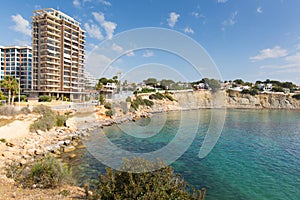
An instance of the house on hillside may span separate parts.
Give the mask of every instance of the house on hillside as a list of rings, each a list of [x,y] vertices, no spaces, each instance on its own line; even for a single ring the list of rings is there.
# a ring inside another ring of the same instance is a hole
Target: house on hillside
[[[205,89],[207,89],[205,90],[209,89],[209,86],[205,83],[199,82],[201,83],[195,84],[193,86],[196,90]]]
[[[116,83],[107,83],[107,84],[102,87],[104,88],[100,91],[100,95],[101,94],[105,95],[106,98],[111,98],[112,96],[116,91],[117,87]]]
[[[258,89],[266,92],[270,92],[272,90],[273,86],[271,83],[264,84],[260,83],[262,84],[258,84]]]

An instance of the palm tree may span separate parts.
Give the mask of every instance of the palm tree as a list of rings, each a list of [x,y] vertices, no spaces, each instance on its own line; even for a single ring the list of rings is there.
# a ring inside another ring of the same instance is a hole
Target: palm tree
[[[14,77],[10,76],[5,76],[3,80],[0,80],[0,87],[1,87],[6,90],[8,90],[8,105],[11,105],[11,95],[13,92],[13,97],[14,99],[14,94],[16,94],[18,90],[19,84],[18,86],[18,82]]]

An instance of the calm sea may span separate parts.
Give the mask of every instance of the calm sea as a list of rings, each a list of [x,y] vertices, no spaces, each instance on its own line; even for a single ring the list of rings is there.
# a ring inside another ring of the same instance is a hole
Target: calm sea
[[[300,111],[274,110],[227,110],[226,115],[226,119],[221,136],[212,151],[205,158],[201,159],[198,157],[199,151],[205,136],[211,120],[211,110],[201,110],[197,111],[183,111],[186,113],[178,112],[171,112],[167,114],[158,114],[153,116],[152,120],[148,119],[143,119],[136,122],[129,122],[122,125],[122,129],[127,131],[136,131],[135,126],[147,127],[153,121],[163,121],[164,126],[160,129],[158,133],[148,138],[139,138],[126,134],[116,125],[96,131],[85,144],[89,146],[90,151],[101,143],[99,135],[99,131],[103,131],[115,145],[123,149],[134,152],[148,152],[160,149],[172,141],[178,130],[180,121],[182,116],[188,116],[189,125],[195,125],[199,121],[196,116],[200,116],[200,123],[195,137],[192,143],[185,153],[175,162],[172,165],[177,173],[178,173],[191,185],[198,188],[207,187],[207,199],[276,199],[280,200],[285,199],[300,199]],[[73,166],[74,171],[80,180],[88,178],[96,178],[98,173],[104,171],[105,166],[97,161],[86,149],[77,150],[78,157],[70,161]],[[188,127],[183,130],[190,131]]]

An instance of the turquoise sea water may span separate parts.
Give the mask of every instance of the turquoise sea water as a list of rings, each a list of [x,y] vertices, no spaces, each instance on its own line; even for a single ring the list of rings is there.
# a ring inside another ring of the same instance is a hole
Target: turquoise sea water
[[[190,123],[195,125],[196,116],[200,113],[200,123],[197,134],[193,142],[186,152],[175,162],[172,165],[177,173],[181,174],[183,178],[193,186],[198,188],[207,187],[207,199],[296,199],[300,199],[300,111],[252,110],[227,110],[226,119],[222,134],[214,148],[207,157],[201,160],[198,156],[199,150],[202,143],[210,122],[210,110],[201,110],[199,111],[184,111]],[[134,152],[147,152],[156,150],[161,148],[168,144],[174,137],[178,129],[182,113],[180,112],[171,112],[165,115],[163,114],[158,114],[153,117],[159,121],[162,115],[166,116],[166,121],[164,126],[158,134],[149,138],[137,138],[123,133],[116,125],[100,130],[105,132],[112,142],[121,148]],[[70,161],[74,167],[75,174],[81,174],[80,178],[96,178],[99,171],[103,172],[105,166],[100,163],[91,155],[89,151],[80,149],[76,151],[80,156],[75,159]],[[89,146],[91,150],[101,143],[97,130],[85,144]],[[142,119],[135,123],[141,126],[145,126],[150,123],[150,119]],[[127,131],[132,127],[134,122],[130,122],[123,125]],[[185,131],[190,131],[187,126]]]

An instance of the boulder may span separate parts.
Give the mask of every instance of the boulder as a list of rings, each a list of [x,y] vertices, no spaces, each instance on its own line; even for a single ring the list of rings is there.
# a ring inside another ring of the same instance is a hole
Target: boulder
[[[76,148],[73,146],[68,146],[64,148],[64,152],[66,153],[74,151]]]
[[[70,153],[69,158],[71,158],[71,159],[76,157],[76,154],[71,154]]]

